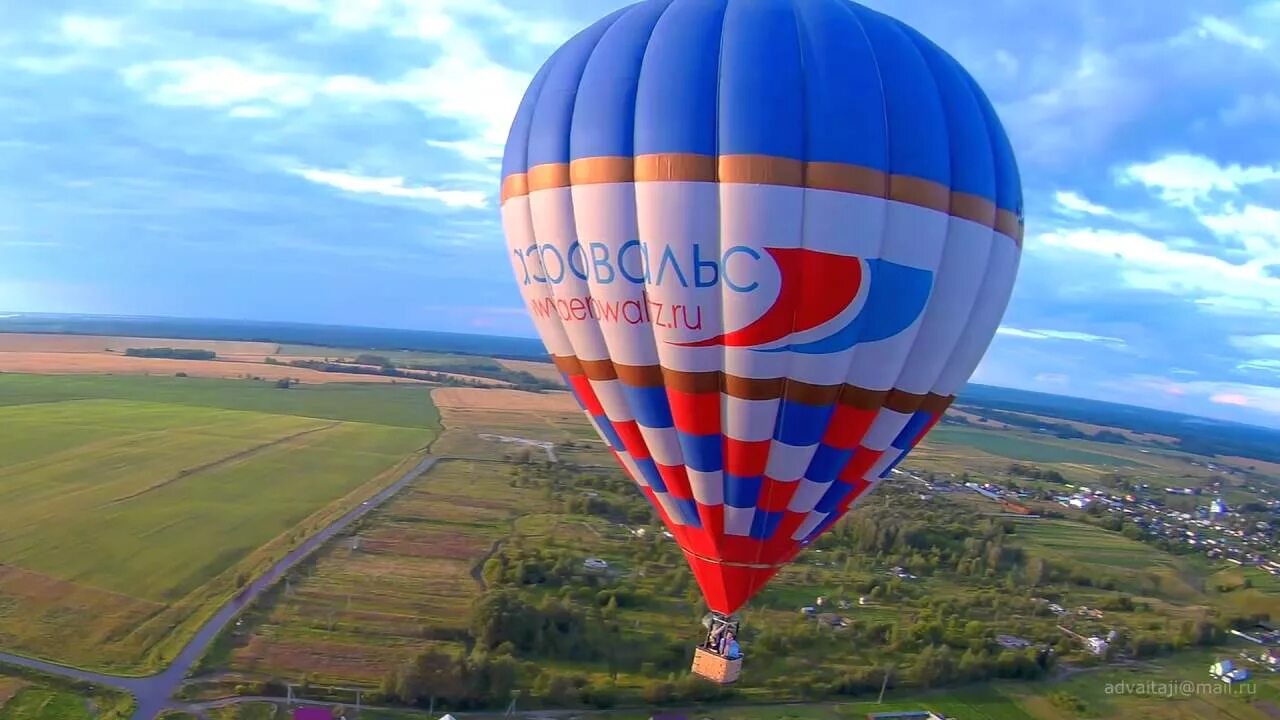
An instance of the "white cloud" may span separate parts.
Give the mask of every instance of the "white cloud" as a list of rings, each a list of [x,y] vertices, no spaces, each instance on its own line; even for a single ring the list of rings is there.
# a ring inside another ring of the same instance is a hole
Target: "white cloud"
[[[1235,164],[1223,166],[1208,157],[1186,154],[1171,154],[1153,162],[1129,165],[1119,172],[1120,183],[1138,183],[1156,192],[1165,201],[1175,205],[1191,207],[1208,198],[1215,192],[1236,194],[1242,187],[1280,179],[1280,166],[1242,166]]]
[[[429,143],[480,163],[490,164],[501,157],[510,123],[531,77],[531,72],[515,69],[494,59],[486,49],[482,37],[466,23],[482,26],[488,36],[508,36],[523,46],[554,48],[570,36],[574,28],[559,22],[535,19],[515,12],[497,0],[438,0],[429,3],[410,0],[336,0],[327,4],[308,0],[255,0],[287,11],[318,16],[331,30],[350,32],[380,30],[392,36],[418,40],[434,46],[438,51],[430,65],[406,73],[398,79],[382,83],[357,78],[327,85],[328,92],[379,100],[409,102],[431,117],[453,120],[463,138]]]
[[[279,113],[273,108],[260,105],[241,105],[231,109],[228,114],[232,117],[246,119],[258,119],[276,117]]]
[[[1205,16],[1201,20],[1196,29],[1198,36],[1202,38],[1211,38],[1229,44],[1252,50],[1262,50],[1267,46],[1267,42],[1264,38],[1249,34],[1230,22],[1214,16]]]
[[[320,90],[321,81],[314,76],[298,73],[261,71],[225,57],[205,57],[193,59],[158,61],[129,66],[121,72],[125,83],[148,98],[153,103],[170,106],[230,108],[244,104],[257,103],[278,106],[297,107],[309,104]]]
[[[1114,130],[1127,122],[1144,108],[1153,91],[1143,78],[1135,78],[1121,61],[1096,48],[1084,47],[1074,65],[1065,71],[1052,85],[999,108],[1001,117],[1005,119],[1020,157],[1047,163],[1075,157],[1105,142]]]
[[[123,23],[117,20],[80,15],[66,15],[59,20],[59,32],[62,39],[71,44],[88,47],[109,48],[121,46],[123,39]]]
[[[1104,383],[1131,394],[1134,389],[1146,389],[1184,398],[1194,398],[1215,404],[1249,408],[1272,416],[1280,413],[1280,387],[1225,381],[1193,381],[1181,382],[1164,377],[1141,375]],[[1223,411],[1223,416],[1232,417],[1229,411]],[[1278,418],[1271,417],[1273,422]]]
[[[394,198],[435,201],[451,208],[472,208],[483,209],[487,203],[486,193],[475,191],[447,190],[425,185],[416,186],[406,185],[404,177],[378,177],[309,168],[299,168],[291,172],[312,182],[359,194],[372,194]]]
[[[1108,343],[1124,345],[1125,341],[1123,339],[1082,332],[1041,329],[1026,330],[1012,327],[1001,327],[997,329],[997,334],[1027,339],[1050,339],[1087,342]]]
[[[1236,265],[1218,258],[1176,249],[1140,233],[1094,228],[1077,228],[1046,232],[1035,237],[1034,242],[1044,248],[1084,253],[1102,257],[1117,264],[1121,279],[1131,287],[1180,295],[1200,295],[1199,302],[1209,308],[1248,309],[1272,312],[1280,311],[1280,280],[1268,276],[1261,264]]]
[[[1260,335],[1240,335],[1232,336],[1229,340],[1232,345],[1238,349],[1256,355],[1266,355],[1274,353],[1280,353],[1280,334],[1262,334]]]
[[[1057,191],[1055,195],[1055,200],[1059,208],[1074,214],[1083,214],[1097,216],[1111,216],[1115,213],[1109,208],[1092,202],[1073,191]]]
[[[1274,359],[1252,359],[1238,364],[1236,369],[1247,370],[1256,370],[1272,372],[1280,375],[1280,360]]]
[[[1217,214],[1199,214],[1199,220],[1219,237],[1230,238],[1240,242],[1255,263],[1264,264],[1280,260],[1280,210],[1249,204],[1238,210],[1233,206],[1229,206]]]

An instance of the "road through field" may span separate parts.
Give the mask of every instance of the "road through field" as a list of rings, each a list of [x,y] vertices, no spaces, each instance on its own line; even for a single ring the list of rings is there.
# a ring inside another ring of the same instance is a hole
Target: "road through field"
[[[260,594],[272,586],[290,569],[348,526],[388,500],[421,475],[431,469],[440,458],[428,455],[399,479],[310,537],[221,607],[200,629],[164,671],[148,677],[126,677],[89,672],[61,665],[0,652],[0,663],[7,664],[81,681],[122,689],[133,694],[138,704],[131,720],[152,720],[164,709],[174,704],[173,696],[192,667],[231,620]]]

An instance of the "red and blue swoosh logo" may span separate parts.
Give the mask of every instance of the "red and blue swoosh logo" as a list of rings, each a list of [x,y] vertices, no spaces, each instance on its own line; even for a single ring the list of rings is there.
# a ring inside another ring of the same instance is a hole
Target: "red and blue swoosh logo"
[[[878,259],[868,259],[797,248],[765,248],[779,269],[781,283],[776,300],[759,318],[744,327],[707,339],[673,344],[684,347],[722,347],[752,348],[762,352],[791,352],[819,355],[847,350],[857,345],[891,338],[909,328],[921,315],[931,293],[933,276],[931,271]],[[810,331],[829,324],[861,299],[861,307],[846,323],[815,339],[778,346],[774,345],[793,335]]]

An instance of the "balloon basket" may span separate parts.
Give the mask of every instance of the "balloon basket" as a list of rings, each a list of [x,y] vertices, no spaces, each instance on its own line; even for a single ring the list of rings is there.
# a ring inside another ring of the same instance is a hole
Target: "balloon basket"
[[[695,649],[691,672],[710,681],[723,685],[731,684],[737,681],[741,672],[742,658],[730,659],[701,647]]]

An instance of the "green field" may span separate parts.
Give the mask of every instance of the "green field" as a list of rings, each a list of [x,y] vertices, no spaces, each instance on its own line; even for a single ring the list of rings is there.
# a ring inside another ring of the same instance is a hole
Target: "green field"
[[[940,426],[931,431],[925,440],[926,444],[946,444],[966,446],[987,453],[1019,461],[1049,463],[1074,463],[1118,467],[1134,467],[1137,463],[1124,457],[1081,449],[1064,444],[1030,439],[1010,431],[998,431]]]
[[[84,399],[117,399],[247,411],[433,430],[439,430],[439,414],[430,400],[430,387],[421,387],[338,383],[296,386],[286,391],[275,388],[274,383],[261,381],[131,376],[46,376],[0,373],[0,406]]]
[[[0,720],[125,720],[135,707],[132,698],[121,692],[97,687],[91,688],[83,684],[0,665]]]
[[[281,390],[264,383],[147,377],[47,377],[0,375],[0,569],[0,648],[85,666],[127,671],[147,669],[162,661],[201,616],[303,536],[392,480],[434,436],[435,413],[425,392],[407,388],[348,386]],[[369,423],[385,405],[389,423]]]
[[[293,357],[313,357],[337,359],[349,359],[361,354],[375,355],[386,358],[398,364],[419,363],[443,366],[450,365],[470,365],[481,364],[498,366],[496,362],[489,357],[422,351],[390,350],[360,350],[345,348],[284,344],[279,346],[277,354],[282,359]]]
[[[1077,522],[1065,520],[1040,519],[1017,521],[1017,537],[1049,557],[1105,566],[1110,568],[1137,569],[1150,569],[1154,566],[1171,564],[1177,559],[1149,545],[1125,537],[1120,534]]]

